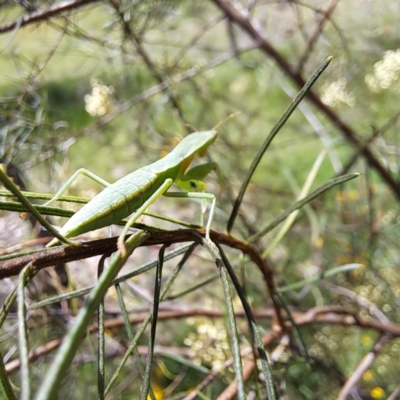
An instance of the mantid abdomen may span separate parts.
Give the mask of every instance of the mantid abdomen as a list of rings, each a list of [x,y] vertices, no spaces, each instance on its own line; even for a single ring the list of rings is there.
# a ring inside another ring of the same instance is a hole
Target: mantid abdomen
[[[122,178],[113,184],[107,187],[69,219],[60,232],[64,236],[69,238],[119,222],[131,214],[145,202],[165,181],[169,177],[174,180],[177,175],[179,170],[175,171],[169,169],[168,177],[163,174],[155,174],[148,166],[133,172]]]

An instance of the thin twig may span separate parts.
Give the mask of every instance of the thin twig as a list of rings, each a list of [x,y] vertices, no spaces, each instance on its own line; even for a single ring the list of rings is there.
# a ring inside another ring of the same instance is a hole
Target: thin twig
[[[99,0],[73,0],[71,1],[65,1],[54,5],[45,10],[41,10],[33,12],[23,17],[18,18],[16,21],[2,25],[0,27],[0,34],[2,33],[9,32],[24,26],[35,23],[39,22],[46,21],[51,18],[58,16],[63,13],[77,9],[91,3],[100,2]]]
[[[375,344],[373,348],[363,359],[359,364],[345,384],[342,389],[337,398],[337,400],[346,400],[349,394],[352,389],[361,378],[363,374],[370,366],[375,359],[377,355],[382,349],[387,342],[391,339],[391,335],[384,334],[383,333]]]
[[[332,0],[332,1],[327,10],[323,14],[310,39],[308,42],[306,49],[303,54],[298,64],[296,71],[297,74],[300,74],[308,58],[311,54],[316,43],[318,39],[322,34],[323,29],[325,24],[332,14],[336,7],[339,0]]]
[[[293,311],[292,314],[293,319],[298,326],[304,326],[314,324],[327,324],[343,326],[355,326],[367,329],[373,329],[383,334],[387,333],[395,337],[400,337],[400,325],[392,322],[383,323],[376,319],[365,319],[361,318],[341,307],[327,306],[313,308],[305,312]],[[199,308],[183,309],[185,310],[160,311],[158,315],[158,320],[186,319],[192,317],[224,318],[225,314],[218,310],[214,310]],[[61,345],[61,339],[56,339],[29,352],[29,361],[33,362],[43,356],[48,354]],[[113,330],[124,327],[125,321],[123,317],[107,319],[104,325],[105,329]],[[254,310],[253,313],[257,319],[264,318],[272,319],[275,314],[273,308],[263,310]],[[142,323],[148,316],[147,312],[140,314],[136,313],[128,318],[131,325],[136,325]],[[17,358],[8,362],[5,366],[6,372],[9,374],[20,368],[20,360]],[[87,331],[93,333],[98,332],[98,326],[95,322]],[[234,313],[236,318],[245,318],[245,311],[238,311]],[[279,336],[279,327],[271,333],[275,338]],[[250,347],[246,353],[242,353],[242,356],[252,353]],[[263,341],[264,347],[266,345],[264,336]]]

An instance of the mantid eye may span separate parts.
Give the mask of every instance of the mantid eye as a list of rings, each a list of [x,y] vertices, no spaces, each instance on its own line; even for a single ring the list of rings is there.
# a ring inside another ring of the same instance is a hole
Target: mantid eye
[[[198,189],[198,185],[196,181],[190,181],[189,184],[191,189],[195,190]]]

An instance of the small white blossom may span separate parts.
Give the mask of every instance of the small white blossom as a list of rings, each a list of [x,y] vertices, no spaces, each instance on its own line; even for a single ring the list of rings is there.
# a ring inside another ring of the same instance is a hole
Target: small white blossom
[[[398,82],[400,75],[400,48],[395,51],[386,51],[382,60],[379,61],[374,64],[374,70],[373,74],[366,75],[365,80],[368,87],[371,91],[375,92],[379,92],[395,85],[396,91],[400,90],[400,86]]]
[[[108,113],[112,110],[113,106],[113,101],[112,94],[115,89],[111,86],[107,86],[103,85],[101,81],[97,79],[92,79],[90,83],[92,87],[92,93],[84,96],[84,100],[86,104],[84,109],[92,116],[102,116]]]
[[[345,78],[340,78],[339,80],[332,83],[328,85],[329,84],[323,85],[323,91],[322,102],[325,104],[333,107],[339,104],[345,104],[351,107],[354,105],[354,95],[348,92],[347,87],[347,82]]]

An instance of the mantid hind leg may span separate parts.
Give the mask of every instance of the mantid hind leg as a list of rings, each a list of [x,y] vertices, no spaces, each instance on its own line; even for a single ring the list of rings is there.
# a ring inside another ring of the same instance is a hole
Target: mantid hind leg
[[[110,183],[106,181],[97,175],[90,171],[84,168],[80,168],[75,172],[59,190],[54,196],[53,198],[44,204],[44,206],[48,206],[54,202],[58,200],[58,199],[71,185],[77,178],[79,175],[83,175],[93,180],[101,185],[105,187],[110,186]]]
[[[76,171],[50,200],[42,205],[48,206],[58,200],[63,194],[71,185],[78,177],[79,175],[83,175],[93,180],[103,186],[106,187],[110,185],[110,183],[106,181],[97,175],[90,171],[84,168],[81,168]],[[46,247],[50,247],[58,243],[58,241],[54,239],[49,243],[48,243]],[[66,239],[68,244],[72,242],[68,239]],[[77,244],[77,242],[73,242],[71,243]]]

